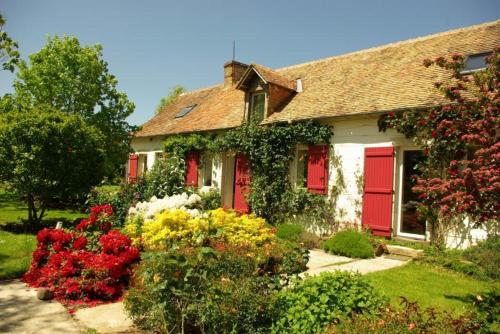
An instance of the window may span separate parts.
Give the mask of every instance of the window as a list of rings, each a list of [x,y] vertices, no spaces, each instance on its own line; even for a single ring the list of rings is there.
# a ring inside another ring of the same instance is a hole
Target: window
[[[213,159],[212,155],[208,154],[203,155],[202,168],[202,178],[203,186],[212,186],[212,182],[213,164]]]
[[[486,62],[486,58],[490,55],[491,55],[491,52],[486,52],[484,53],[470,55],[466,58],[464,66],[462,73],[465,74],[485,69],[487,66]]]
[[[260,92],[258,93],[254,93],[251,98],[251,101],[249,117],[251,119],[255,119],[261,122],[264,118],[265,106],[265,94],[264,92]]]
[[[308,162],[308,149],[306,148],[301,148],[303,149],[298,149],[297,154],[296,186],[303,187],[307,187]]]
[[[176,114],[175,118],[181,118],[183,117],[193,110],[197,105],[198,104],[195,104],[185,107],[180,111]]]

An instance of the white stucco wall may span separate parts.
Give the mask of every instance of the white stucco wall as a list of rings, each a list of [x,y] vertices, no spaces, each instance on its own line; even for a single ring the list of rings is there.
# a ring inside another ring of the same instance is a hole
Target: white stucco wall
[[[339,118],[322,123],[329,124],[333,126],[334,135],[330,142],[332,151],[339,160],[340,164],[339,168],[344,180],[345,188],[338,198],[337,203],[337,213],[340,220],[346,223],[352,223],[361,224],[361,218],[360,214],[362,207],[362,191],[360,191],[357,179],[361,176],[361,182],[364,171],[364,151],[366,147],[376,147],[399,146],[409,144],[407,140],[400,134],[395,131],[379,132],[377,124],[378,115],[371,116],[362,116],[346,118]],[[336,184],[339,176],[338,169],[334,166],[333,159],[330,159],[329,176],[329,188]],[[393,211],[393,217],[397,212],[397,207]],[[396,191],[394,199],[399,195]],[[396,175],[393,182],[397,182]],[[393,225],[393,230],[397,227]]]

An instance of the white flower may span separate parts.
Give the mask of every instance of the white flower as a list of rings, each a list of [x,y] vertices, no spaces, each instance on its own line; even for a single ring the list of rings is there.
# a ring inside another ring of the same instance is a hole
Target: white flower
[[[180,209],[189,213],[194,217],[200,215],[200,211],[190,208],[202,200],[199,195],[193,194],[189,196],[187,193],[182,193],[164,197],[163,199],[159,199],[154,196],[148,201],[138,202],[135,207],[129,209],[129,215],[141,215],[145,220],[154,218],[155,215],[166,210]]]

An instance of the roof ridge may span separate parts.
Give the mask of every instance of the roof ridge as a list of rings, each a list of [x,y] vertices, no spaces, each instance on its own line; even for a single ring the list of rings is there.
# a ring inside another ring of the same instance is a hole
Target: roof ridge
[[[273,71],[282,71],[323,62],[328,61],[334,59],[342,58],[354,55],[368,53],[377,51],[393,47],[412,43],[431,39],[456,33],[475,29],[483,27],[492,26],[500,23],[500,19],[496,20],[454,29],[422,36],[411,38],[406,40],[393,42],[386,44],[381,45],[359,50],[343,54],[332,56],[327,57],[306,62],[287,66],[275,69]]]
[[[179,95],[179,96],[183,96],[189,94],[197,93],[202,91],[216,88],[220,86],[223,86],[223,83],[217,83],[219,84],[210,85],[212,86],[203,87],[189,91],[184,92]]]

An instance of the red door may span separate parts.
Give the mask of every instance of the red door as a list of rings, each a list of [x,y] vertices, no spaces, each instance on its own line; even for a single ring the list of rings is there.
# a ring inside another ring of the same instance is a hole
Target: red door
[[[235,156],[235,178],[234,191],[233,208],[237,211],[243,213],[249,213],[249,207],[246,198],[250,190],[250,186],[251,172],[248,164],[248,160],[246,156],[240,153]]]
[[[394,147],[379,147],[377,148],[365,148],[364,176],[364,188],[363,201],[362,222],[363,226],[371,229],[373,234],[381,236],[391,236],[393,192]]]
[[[307,187],[309,192],[319,194],[327,194],[328,190],[328,145],[312,145],[308,147],[308,154]]]
[[[192,151],[186,154],[186,175],[185,180],[186,186],[191,187],[197,187],[198,185],[198,170],[199,152],[195,151]]]
[[[136,154],[130,154],[129,157],[129,164],[128,181],[129,183],[133,183],[137,181],[138,165],[138,157],[140,157]]]

